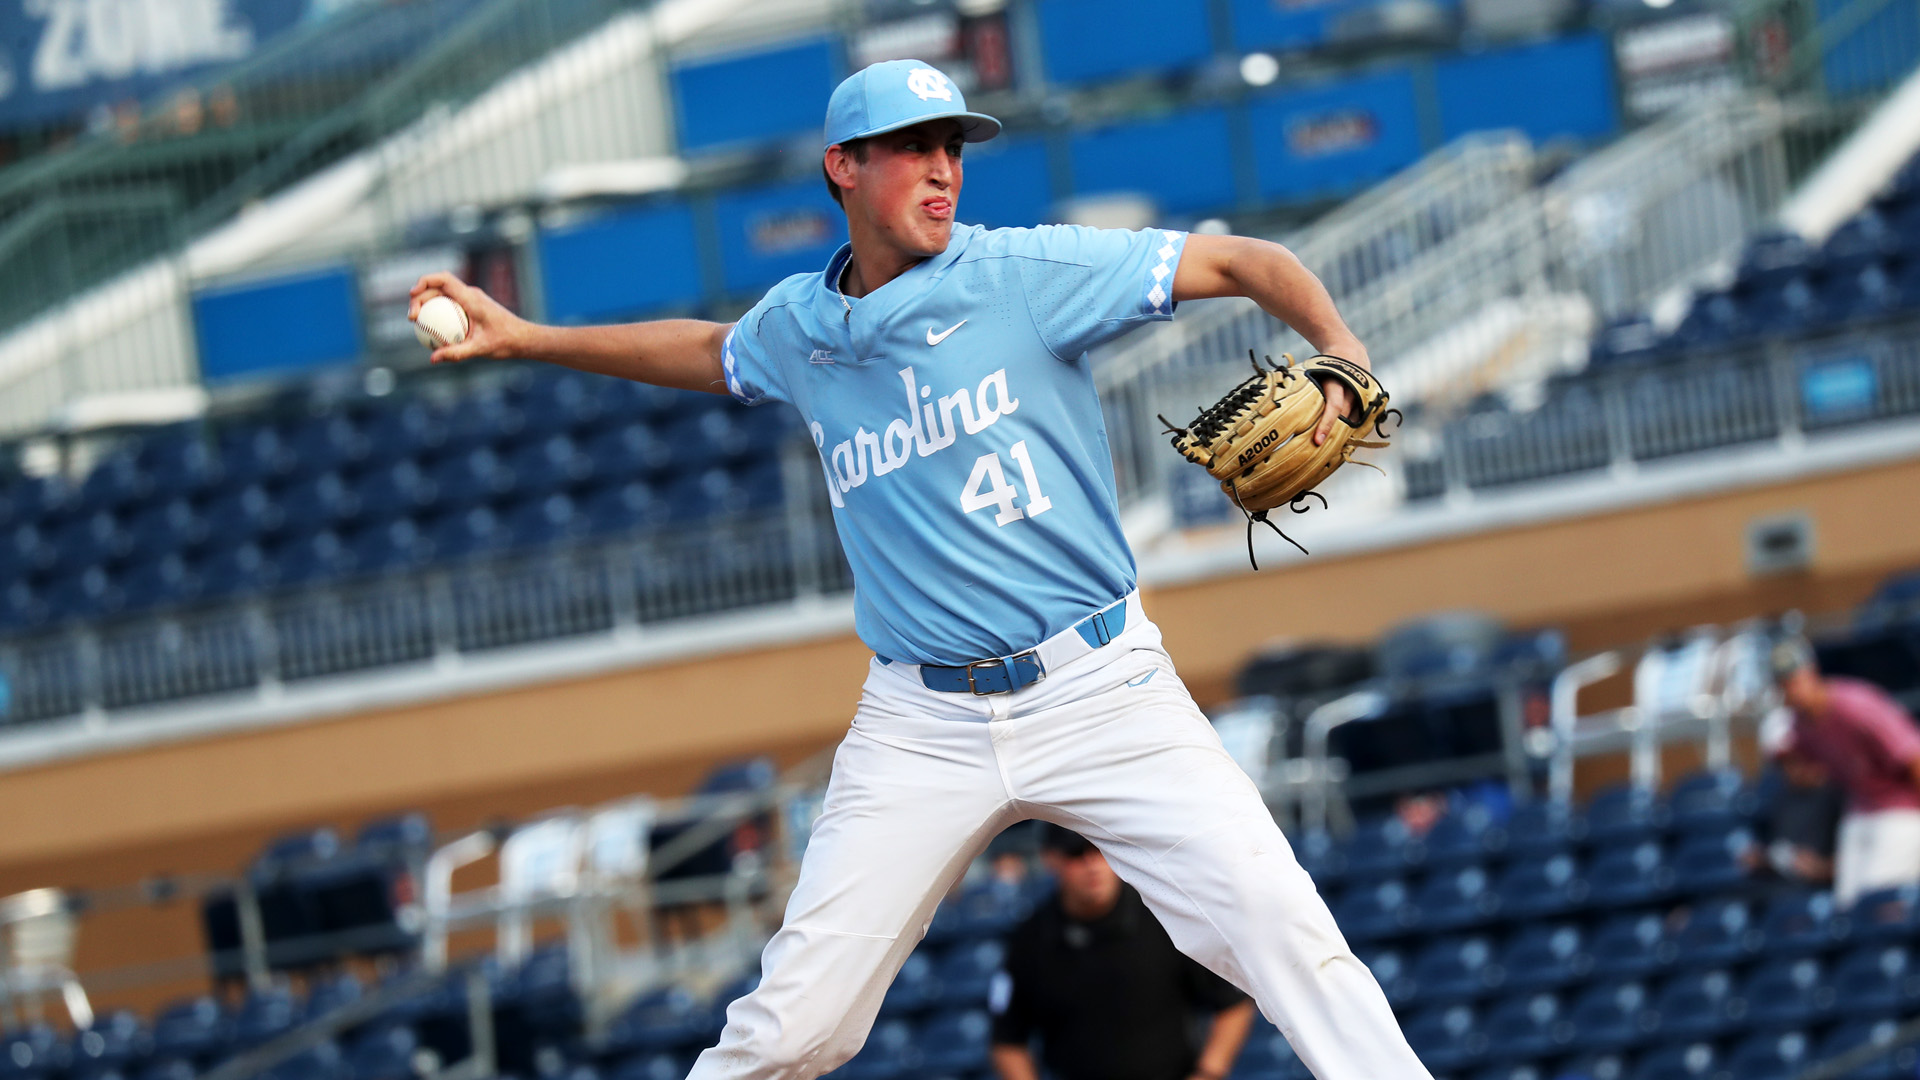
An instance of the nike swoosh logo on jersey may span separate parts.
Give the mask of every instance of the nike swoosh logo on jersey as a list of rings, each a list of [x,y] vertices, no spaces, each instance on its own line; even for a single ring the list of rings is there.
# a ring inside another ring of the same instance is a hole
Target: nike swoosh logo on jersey
[[[929,346],[936,346],[969,321],[964,319],[952,327],[943,332],[936,334],[932,327],[928,328],[926,340]]]
[[[1157,674],[1157,668],[1135,680],[1129,681],[1126,685],[1130,687],[1136,687],[1143,686]]]

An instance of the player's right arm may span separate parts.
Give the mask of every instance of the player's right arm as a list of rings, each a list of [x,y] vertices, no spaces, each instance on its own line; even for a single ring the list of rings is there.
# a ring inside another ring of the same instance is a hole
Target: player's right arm
[[[476,358],[516,358],[538,360],[583,371],[676,388],[727,394],[721,351],[730,325],[691,319],[671,319],[627,324],[575,327],[544,326],[521,318],[478,289],[445,272],[424,275],[411,291],[409,318],[416,316],[426,299],[443,294],[458,303],[468,315],[470,328],[465,341],[438,349],[432,354],[431,363],[451,363]]]

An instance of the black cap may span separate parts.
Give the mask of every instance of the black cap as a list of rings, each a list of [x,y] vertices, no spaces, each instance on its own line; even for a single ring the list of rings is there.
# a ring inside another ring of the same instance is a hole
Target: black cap
[[[1096,850],[1093,844],[1077,833],[1053,823],[1046,823],[1043,828],[1041,847],[1043,851],[1051,851],[1070,858],[1077,858]]]

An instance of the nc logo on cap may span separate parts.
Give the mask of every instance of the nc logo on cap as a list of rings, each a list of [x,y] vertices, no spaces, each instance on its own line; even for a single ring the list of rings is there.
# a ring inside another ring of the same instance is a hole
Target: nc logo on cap
[[[952,101],[952,91],[944,75],[938,71],[931,68],[914,68],[909,74],[907,82],[908,89],[923,101],[934,99]]]

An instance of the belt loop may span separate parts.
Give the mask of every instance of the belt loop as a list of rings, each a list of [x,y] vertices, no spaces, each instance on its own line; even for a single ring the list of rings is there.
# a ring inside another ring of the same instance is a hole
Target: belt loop
[[[1093,622],[1100,647],[1109,644],[1112,638],[1107,626],[1104,611],[1100,611],[1091,616],[1089,620]]]

